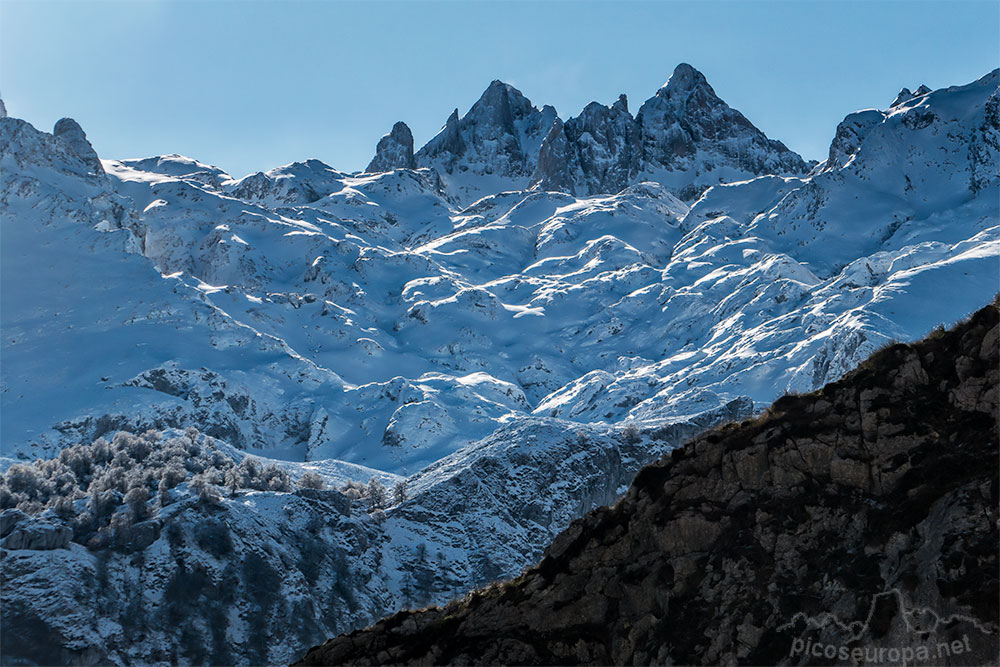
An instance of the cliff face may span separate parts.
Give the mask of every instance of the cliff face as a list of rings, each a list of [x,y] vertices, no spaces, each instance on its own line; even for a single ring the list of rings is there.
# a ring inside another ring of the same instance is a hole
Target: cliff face
[[[852,373],[812,394],[780,398],[763,417],[710,431],[640,472],[623,500],[574,522],[548,549],[541,563],[513,581],[480,591],[445,607],[396,614],[368,629],[337,638],[311,650],[300,664],[665,664],[824,664],[872,661],[938,664],[988,664],[997,658],[998,644],[998,310],[994,303],[948,332],[939,331],[916,345],[896,345],[875,354]]]

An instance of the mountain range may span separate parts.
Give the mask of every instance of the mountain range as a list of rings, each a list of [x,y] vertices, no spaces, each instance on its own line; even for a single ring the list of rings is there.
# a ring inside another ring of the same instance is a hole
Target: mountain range
[[[41,628],[51,661],[152,662],[211,657],[249,663],[291,661],[313,644],[406,606],[445,602],[481,584],[520,573],[575,518],[621,496],[638,470],[711,425],[757,414],[786,392],[808,392],[836,380],[890,340],[912,341],[979,308],[996,294],[1000,243],[1000,69],[968,85],[900,92],[886,109],[852,113],[837,127],[827,160],[809,164],[724,103],[696,69],[682,64],[633,117],[624,98],[563,121],[550,106],[538,109],[512,86],[494,81],[464,117],[454,112],[438,135],[415,152],[411,131],[400,122],[379,143],[368,171],[346,174],[314,158],[237,179],[206,163],[178,155],[102,160],[77,122],[63,118],[49,134],[5,113],[0,120],[2,386],[3,538],[5,631]],[[52,464],[72,445],[101,450],[117,431],[151,432],[148,443],[181,439],[235,465],[249,457],[276,464],[296,481],[318,474],[325,490],[235,486],[209,503],[203,490],[224,482],[192,468],[162,503],[154,478],[110,483],[118,513],[146,517],[141,540],[127,529],[96,539],[88,478]],[[25,466],[55,475],[44,498],[69,497],[58,512],[27,492]],[[193,591],[184,632],[159,629],[179,591]],[[371,480],[403,492],[380,504],[357,489]],[[197,536],[225,524],[231,549]],[[145,484],[150,495],[143,510],[124,496]],[[253,582],[262,570],[279,582],[263,593]],[[223,608],[204,585],[206,581],[226,587]],[[272,638],[266,646],[247,646],[250,635]]]

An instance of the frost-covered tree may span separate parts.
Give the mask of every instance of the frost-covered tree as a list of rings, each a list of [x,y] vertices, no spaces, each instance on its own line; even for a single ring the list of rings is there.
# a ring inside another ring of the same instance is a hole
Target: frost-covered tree
[[[398,505],[404,502],[408,497],[408,491],[407,482],[405,479],[401,479],[393,486],[393,503]]]
[[[629,422],[624,427],[621,432],[622,441],[627,444],[633,445],[641,442],[641,434],[636,424]]]
[[[188,486],[202,504],[215,505],[221,503],[221,498],[217,492],[213,482],[214,478],[209,472],[203,472],[194,476]]]
[[[173,502],[173,497],[171,493],[171,489],[165,477],[159,481],[157,492],[157,499],[161,508],[166,506]]]
[[[254,457],[246,457],[236,466],[227,471],[225,479],[225,485],[229,488],[231,496],[235,494],[239,489],[257,489],[260,485],[260,480],[263,468],[260,460]]]
[[[387,492],[385,486],[377,478],[373,477],[369,480],[367,497],[368,497],[369,510],[373,512],[385,508],[387,504]]]
[[[39,491],[39,480],[37,472],[35,468],[28,464],[14,464],[8,470],[5,476],[6,480],[6,484],[12,493],[21,493],[30,498],[34,497]]]
[[[190,428],[181,435],[174,431],[167,439],[154,430],[139,434],[124,432],[116,433],[109,441],[102,438],[86,445],[80,444],[65,448],[54,458],[12,465],[0,478],[0,509],[17,508],[33,516],[50,509],[52,519],[61,519],[74,530],[74,540],[98,549],[130,539],[131,524],[149,519],[152,514],[185,496],[173,490],[188,481],[188,492],[204,504],[214,505],[221,502],[217,487],[227,485],[233,494],[242,489],[275,492],[290,492],[294,486],[286,468],[274,463],[265,466],[257,457],[245,457],[237,465],[230,455],[216,447],[213,441]],[[149,501],[155,494],[158,503],[151,505]],[[82,508],[75,503],[86,498]]]
[[[258,486],[259,490],[264,490],[282,492],[290,492],[293,488],[291,477],[285,469],[271,462],[264,468],[261,474],[260,482]]]
[[[353,480],[349,480],[340,487],[340,492],[352,500],[357,500],[368,496],[368,487],[363,483]]]
[[[302,475],[298,481],[298,486],[301,488],[321,490],[325,487],[325,481],[320,475],[312,471],[308,471]]]
[[[111,489],[92,488],[88,502],[88,510],[96,522],[101,522],[107,518],[119,504],[119,498],[117,492]]]
[[[50,501],[49,506],[55,513],[56,515],[65,520],[72,520],[77,514],[74,499],[68,496],[62,496],[54,499]]]
[[[134,523],[145,519],[147,515],[147,508],[146,503],[149,498],[149,491],[143,486],[134,486],[128,490],[124,497],[124,501],[127,506],[131,521]]]

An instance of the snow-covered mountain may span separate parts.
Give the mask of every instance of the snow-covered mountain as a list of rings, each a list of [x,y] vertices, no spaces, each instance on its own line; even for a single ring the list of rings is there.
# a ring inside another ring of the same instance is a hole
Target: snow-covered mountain
[[[966,86],[901,93],[888,109],[852,113],[837,130],[827,161],[810,166],[719,100],[700,74],[683,64],[633,118],[622,99],[610,108],[592,105],[567,122],[496,81],[464,118],[454,113],[441,133],[415,154],[406,125],[394,126],[365,173],[345,174],[314,158],[236,180],[218,168],[178,155],[101,161],[77,123],[63,119],[49,135],[16,118],[0,117],[0,165],[3,457],[35,460],[116,432],[195,427],[234,460],[251,453],[282,462],[297,477],[307,465],[331,483],[407,480],[408,495],[381,513],[352,512],[360,537],[342,550],[360,565],[333,608],[291,571],[307,533],[305,515],[293,493],[222,500],[234,532],[234,551],[220,559],[188,540],[180,552],[158,536],[136,553],[115,546],[24,549],[62,542],[21,537],[2,544],[21,576],[2,593],[24,619],[45,619],[68,650],[97,645],[101,662],[171,660],[163,645],[189,656],[180,636],[123,645],[126,602],[139,593],[153,606],[166,598],[170,576],[130,570],[139,552],[168,574],[198,566],[214,583],[253,553],[282,576],[282,593],[318,621],[304,636],[274,644],[267,661],[290,660],[302,646],[407,604],[440,601],[526,566],[571,518],[617,497],[636,470],[710,423],[759,411],[784,392],[811,389],[835,379],[890,339],[912,340],[983,305],[997,293],[1000,243],[1000,69]],[[73,638],[60,615],[80,589],[73,584],[102,560],[115,574],[85,612],[108,621]],[[241,662],[261,657],[245,651],[250,600],[232,602],[229,630],[217,641]],[[149,513],[188,532],[214,509],[167,510],[150,501]],[[441,552],[418,598],[405,574]],[[287,617],[270,606],[262,621],[269,632],[288,635]],[[327,591],[337,575],[321,567]],[[57,526],[62,517],[27,518]],[[36,599],[36,585],[53,595]]]

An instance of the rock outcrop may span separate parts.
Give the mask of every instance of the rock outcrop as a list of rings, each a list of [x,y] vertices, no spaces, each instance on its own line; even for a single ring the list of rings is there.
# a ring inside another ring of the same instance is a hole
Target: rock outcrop
[[[844,120],[839,123],[833,140],[830,147],[828,157],[821,167],[816,168],[819,172],[834,171],[846,167],[851,161],[860,148],[866,135],[873,128],[884,122],[886,113],[876,109],[866,109],[848,115]]]
[[[639,127],[628,109],[627,98],[622,94],[613,105],[606,107],[596,102],[588,104],[579,116],[554,126],[540,148],[540,156],[532,182],[542,189],[562,191],[582,195],[619,192],[635,181],[641,166],[641,152],[638,139]]]
[[[105,173],[97,153],[87,138],[85,133],[79,124],[72,118],[62,118],[54,125],[53,135],[64,142],[73,154],[85,162],[93,173],[100,175]]]
[[[384,172],[399,168],[416,169],[413,137],[410,129],[403,121],[395,123],[390,133],[382,137],[378,143],[375,156],[366,169],[367,173]]]
[[[0,543],[4,549],[50,550],[68,548],[72,535],[72,531],[68,526],[54,524],[40,520],[18,521]]]
[[[884,348],[842,379],[810,394],[780,398],[763,417],[709,431],[639,473],[623,501],[576,521],[552,543],[540,564],[513,581],[483,590],[445,607],[397,614],[366,630],[339,637],[311,650],[299,664],[825,664],[855,660],[922,660],[938,664],[986,664],[996,659],[998,648],[998,478],[998,307],[993,303],[950,331],[938,330],[921,343]]]
[[[907,88],[902,88],[890,106],[890,108],[906,103],[913,99],[921,96],[931,91],[931,89],[925,85],[921,84],[916,91],[911,91]]]

